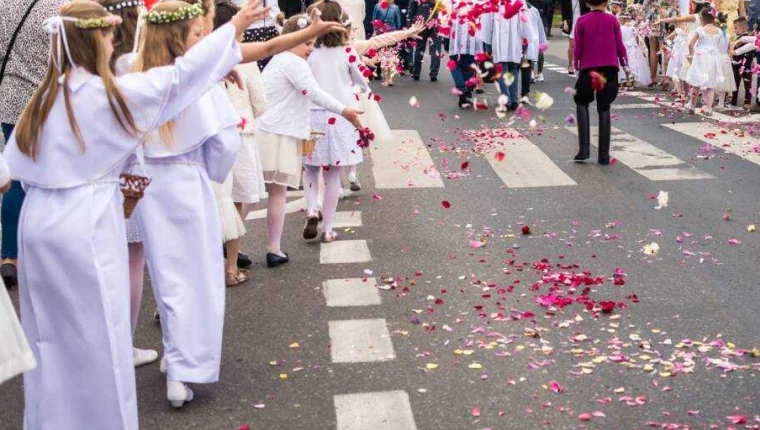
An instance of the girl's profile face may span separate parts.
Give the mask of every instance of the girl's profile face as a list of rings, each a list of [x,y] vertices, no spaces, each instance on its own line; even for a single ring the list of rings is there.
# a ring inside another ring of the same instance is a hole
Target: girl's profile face
[[[305,59],[307,59],[312,52],[314,51],[314,47],[315,39],[311,39],[306,42],[291,49],[291,52]]]
[[[199,18],[195,18],[190,22],[189,27],[187,38],[185,42],[185,49],[188,50],[204,37],[205,19]]]

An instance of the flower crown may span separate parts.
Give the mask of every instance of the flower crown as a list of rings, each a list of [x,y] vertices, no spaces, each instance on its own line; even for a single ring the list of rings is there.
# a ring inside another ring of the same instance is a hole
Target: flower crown
[[[136,7],[144,6],[145,4],[143,0],[126,0],[128,1],[123,1],[117,4],[106,7],[109,12],[114,12],[129,8]]]
[[[121,17],[114,15],[107,15],[107,16],[98,18],[80,19],[76,19],[74,22],[74,26],[79,29],[95,29],[108,28],[113,26],[120,25],[122,21]]]
[[[200,17],[205,15],[205,10],[200,2],[199,2],[189,6],[180,8],[178,10],[171,12],[153,10],[147,13],[145,16],[146,21],[151,24],[166,24],[185,20],[189,20]]]

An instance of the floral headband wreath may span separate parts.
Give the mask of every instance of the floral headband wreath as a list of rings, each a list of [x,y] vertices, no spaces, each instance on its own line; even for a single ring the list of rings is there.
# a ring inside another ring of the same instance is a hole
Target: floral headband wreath
[[[146,23],[157,25],[173,23],[178,21],[189,20],[204,16],[206,12],[200,1],[187,7],[182,7],[175,11],[169,12],[152,10],[144,15]]]
[[[74,24],[75,28],[83,30],[90,30],[110,28],[121,24],[122,20],[119,16],[109,14],[103,17],[83,19],[65,16],[55,16],[44,21],[42,26],[50,37],[51,47],[51,58],[54,65],[61,76],[58,79],[59,83],[63,83],[65,76],[63,72],[63,55],[65,54],[72,68],[77,67],[71,55],[66,34],[66,29],[65,22],[69,22]],[[57,37],[58,43],[54,46],[53,42]]]
[[[146,6],[143,0],[126,0],[128,1],[123,1],[117,4],[106,7],[109,12],[118,12],[124,9],[140,7]]]

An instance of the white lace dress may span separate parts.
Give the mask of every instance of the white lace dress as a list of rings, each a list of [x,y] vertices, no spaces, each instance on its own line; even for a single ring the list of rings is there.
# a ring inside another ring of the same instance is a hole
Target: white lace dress
[[[694,55],[691,66],[687,74],[687,82],[691,85],[703,89],[714,89],[725,79],[723,75],[723,69],[720,48],[725,37],[721,31],[715,34],[707,34],[702,27],[696,30],[698,37],[694,51]]]

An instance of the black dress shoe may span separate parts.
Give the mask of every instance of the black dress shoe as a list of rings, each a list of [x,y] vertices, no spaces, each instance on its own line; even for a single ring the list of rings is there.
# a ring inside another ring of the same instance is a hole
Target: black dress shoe
[[[253,263],[249,256],[240,252],[238,255],[237,263],[236,263],[238,268],[245,268],[251,266]]]
[[[7,289],[11,288],[18,285],[18,280],[17,269],[15,265],[9,263],[5,263],[0,266],[0,274]]]
[[[433,83],[438,82],[438,78],[436,77],[431,77],[430,79],[430,83],[431,82]]]
[[[412,79],[415,81],[419,81],[420,79],[420,77],[418,76],[412,76]]]
[[[267,253],[267,268],[274,268],[289,262],[289,257],[286,253],[284,257],[277,254],[271,253]]]

